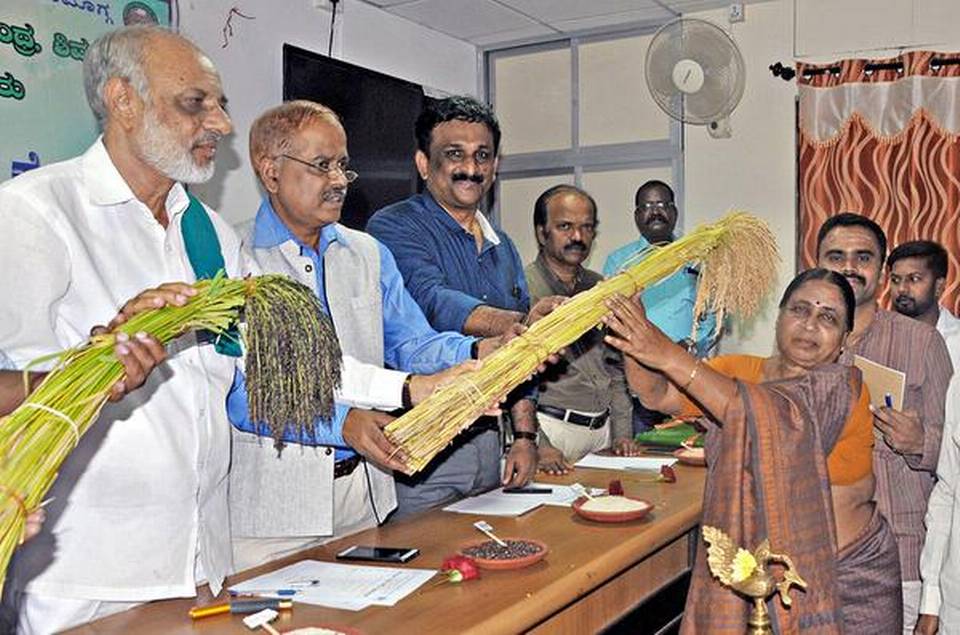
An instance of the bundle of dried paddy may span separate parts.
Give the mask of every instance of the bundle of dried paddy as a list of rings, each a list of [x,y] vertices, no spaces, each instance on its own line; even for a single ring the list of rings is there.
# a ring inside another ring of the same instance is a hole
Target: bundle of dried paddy
[[[617,294],[629,296],[667,277],[682,267],[694,264],[700,268],[696,310],[698,314],[707,310],[716,312],[718,326],[728,311],[747,317],[755,311],[775,280],[779,258],[774,237],[763,222],[745,213],[733,212],[716,223],[703,226],[670,244],[644,252],[642,260],[618,274],[575,296],[486,359],[480,369],[463,375],[440,389],[416,407],[387,426],[384,433],[408,455],[408,465],[412,471],[419,471],[494,402],[527,379],[547,358],[599,324],[608,311],[605,300]]]
[[[194,284],[198,291],[183,307],[169,306],[137,314],[116,330],[131,334],[145,331],[165,344],[188,331],[207,330],[223,338],[243,314],[246,373],[251,421],[266,422],[277,440],[286,426],[311,428],[315,419],[332,413],[334,391],[340,381],[340,348],[331,325],[313,291],[284,276],[270,275],[245,279],[228,279],[221,276]],[[55,367],[22,405],[0,421],[0,577],[22,536],[25,516],[38,506],[55,479],[60,466],[98,416],[113,386],[125,372],[114,354],[115,334],[96,335],[83,345],[34,362],[34,364],[56,360]]]

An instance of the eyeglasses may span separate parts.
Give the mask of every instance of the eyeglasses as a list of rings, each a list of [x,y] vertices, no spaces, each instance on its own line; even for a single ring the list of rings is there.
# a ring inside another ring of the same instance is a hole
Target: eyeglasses
[[[284,153],[279,156],[292,160],[306,166],[322,174],[329,176],[338,171],[343,174],[345,180],[349,183],[356,181],[359,177],[358,172],[348,169],[347,165],[342,165],[338,163],[334,164],[326,160],[320,160],[312,162]]]
[[[675,210],[676,206],[674,202],[670,201],[666,202],[660,201],[655,202],[646,202],[638,204],[634,210],[638,212],[640,211],[655,210],[660,211]]]

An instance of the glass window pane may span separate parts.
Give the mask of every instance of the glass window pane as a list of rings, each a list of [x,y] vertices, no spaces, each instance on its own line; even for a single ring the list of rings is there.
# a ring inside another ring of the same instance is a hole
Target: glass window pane
[[[559,49],[495,58],[495,107],[502,129],[502,152],[507,153],[520,153],[571,148],[571,82],[570,71],[571,61],[569,49]]]
[[[580,145],[585,146],[601,144],[621,143],[668,138],[670,119],[656,104],[650,94],[644,78],[644,58],[652,36],[638,36],[612,40],[581,44],[579,50]]]
[[[597,202],[599,213],[599,228],[590,257],[584,265],[597,272],[602,272],[603,265],[608,255],[616,249],[636,239],[639,235],[633,216],[634,196],[638,187],[648,180],[657,179],[671,184],[672,170],[669,164],[661,167],[583,173],[583,188],[590,193]]]
[[[556,184],[574,184],[574,174],[556,174],[558,175],[504,179],[499,180],[499,210],[500,226],[514,241],[524,265],[528,264],[536,258],[538,247],[533,227],[533,213],[534,203],[541,193]]]

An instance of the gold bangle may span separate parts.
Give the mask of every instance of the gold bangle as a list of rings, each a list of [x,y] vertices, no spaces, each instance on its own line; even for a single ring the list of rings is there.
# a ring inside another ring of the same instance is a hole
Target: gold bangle
[[[698,358],[695,363],[691,371],[687,380],[681,388],[685,390],[689,387],[694,380],[700,368],[703,359]]]

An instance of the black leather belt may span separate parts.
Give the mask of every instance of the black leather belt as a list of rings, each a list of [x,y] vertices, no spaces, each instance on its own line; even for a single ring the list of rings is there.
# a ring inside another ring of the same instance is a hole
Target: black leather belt
[[[577,412],[547,405],[538,404],[537,409],[545,414],[565,422],[591,429],[600,429],[606,422],[610,411],[594,416],[583,415]]]
[[[468,429],[476,433],[488,431],[499,431],[500,429],[498,417],[493,416],[480,416]]]
[[[355,455],[349,458],[341,460],[335,462],[334,467],[334,479],[340,478],[351,474],[361,462],[361,455]]]

